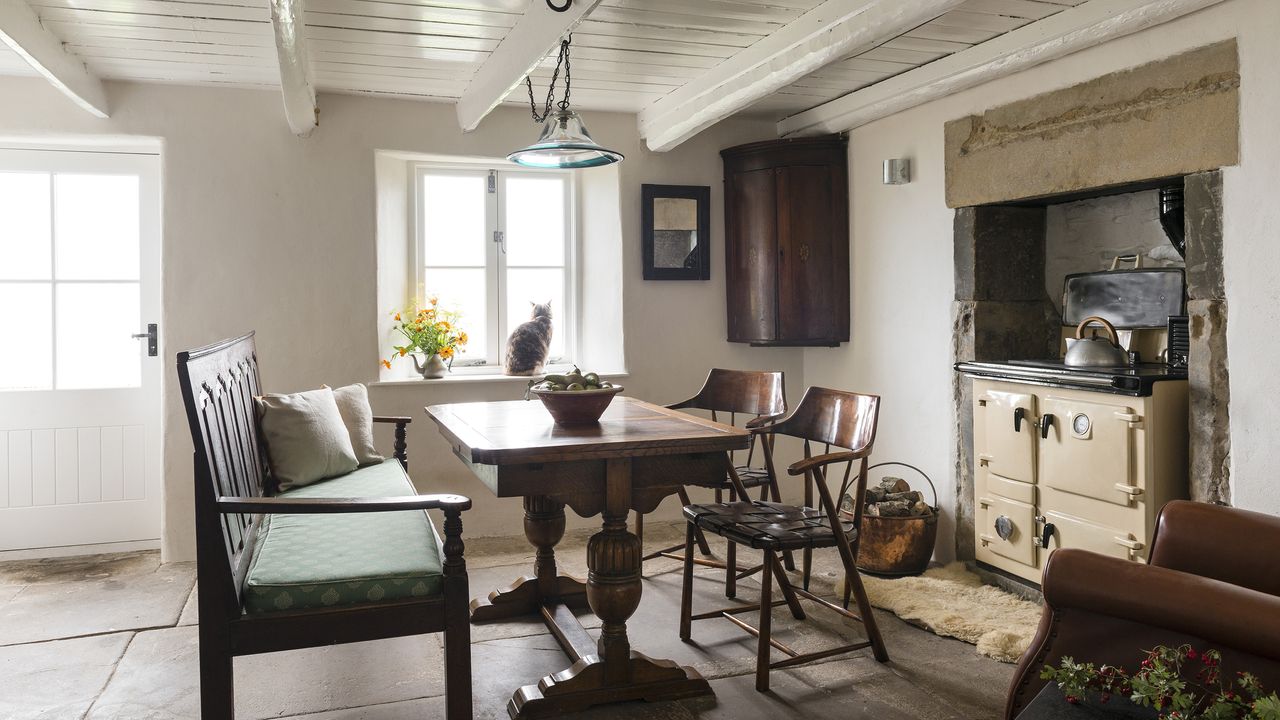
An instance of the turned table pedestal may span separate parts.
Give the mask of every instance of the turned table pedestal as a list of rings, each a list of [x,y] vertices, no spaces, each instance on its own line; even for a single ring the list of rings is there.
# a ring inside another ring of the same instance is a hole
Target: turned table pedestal
[[[571,667],[516,690],[507,708],[513,718],[552,717],[606,703],[640,700],[661,701],[711,694],[710,684],[695,670],[667,660],[652,659],[631,649],[625,626],[641,599],[641,543],[626,525],[629,512],[651,513],[663,498],[685,485],[718,486],[725,476],[729,451],[747,448],[749,437],[745,431],[626,397],[616,397],[597,425],[556,426],[540,403],[516,401],[439,405],[426,408],[455,453],[497,497],[524,497],[524,533],[537,552],[532,574],[471,603],[472,623],[539,613],[571,660]],[[554,548],[564,534],[566,505],[582,517],[602,516],[602,528],[587,543],[587,581],[558,573]],[[602,622],[599,641],[593,641],[571,610],[588,606]]]

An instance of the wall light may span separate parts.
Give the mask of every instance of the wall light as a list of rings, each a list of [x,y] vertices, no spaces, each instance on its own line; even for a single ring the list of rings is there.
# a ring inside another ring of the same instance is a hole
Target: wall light
[[[910,160],[907,158],[892,158],[883,161],[883,184],[888,185],[901,185],[910,183]]]

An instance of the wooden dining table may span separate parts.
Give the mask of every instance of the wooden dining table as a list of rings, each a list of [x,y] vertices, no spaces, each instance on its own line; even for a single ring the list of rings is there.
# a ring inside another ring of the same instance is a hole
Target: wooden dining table
[[[641,541],[626,527],[629,512],[652,513],[662,499],[686,485],[717,486],[731,469],[730,452],[748,448],[749,434],[744,430],[619,395],[595,425],[557,426],[540,402],[481,402],[429,406],[426,410],[462,461],[496,497],[523,497],[525,535],[536,550],[533,573],[470,604],[473,624],[539,614],[573,663],[567,669],[515,690],[507,708],[512,718],[552,717],[601,704],[636,700],[663,701],[713,694],[709,684],[696,670],[668,660],[654,659],[632,650],[625,625],[641,600]],[[564,535],[566,505],[581,517],[602,516],[602,529],[588,540],[587,551],[588,576],[586,581],[558,572],[554,548]],[[593,640],[572,610],[588,607],[602,622],[598,640]]]

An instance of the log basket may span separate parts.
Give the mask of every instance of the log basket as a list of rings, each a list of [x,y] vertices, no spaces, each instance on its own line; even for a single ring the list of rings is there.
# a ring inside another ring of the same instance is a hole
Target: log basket
[[[932,557],[937,535],[938,511],[938,499],[936,488],[926,473],[914,466],[900,462],[883,462],[871,466],[868,471],[887,466],[896,466],[909,469],[920,475],[928,484],[933,495],[932,512],[929,516],[908,516],[900,517],[863,515],[856,566],[859,570],[877,575],[897,576],[918,575],[926,569]]]

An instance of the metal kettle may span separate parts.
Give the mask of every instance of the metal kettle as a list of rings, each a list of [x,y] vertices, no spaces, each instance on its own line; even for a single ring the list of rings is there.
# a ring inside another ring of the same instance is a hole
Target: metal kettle
[[[1124,367],[1129,365],[1129,357],[1125,350],[1120,346],[1117,332],[1114,326],[1104,318],[1097,316],[1091,316],[1082,320],[1077,327],[1075,342],[1070,342],[1064,361],[1065,365],[1076,367]],[[1098,323],[1106,330],[1108,337],[1098,337],[1096,328],[1090,337],[1084,337],[1085,328],[1092,323]]]

